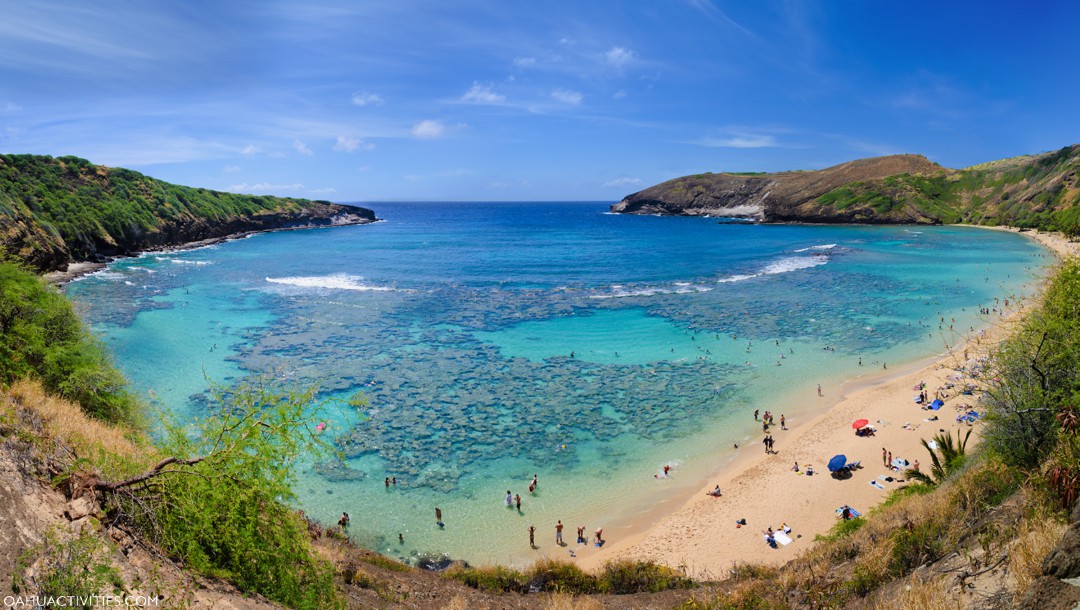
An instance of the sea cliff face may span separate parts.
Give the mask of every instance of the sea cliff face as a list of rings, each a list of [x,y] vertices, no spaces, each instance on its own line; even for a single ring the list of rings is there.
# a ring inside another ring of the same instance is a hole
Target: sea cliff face
[[[127,169],[98,166],[80,158],[27,155],[0,155],[0,248],[38,271],[63,270],[70,262],[102,262],[115,257],[251,232],[368,223],[376,221],[375,213],[365,208],[310,200],[236,194],[169,184]]]
[[[1080,234],[1080,145],[1072,145],[1053,152],[996,161],[959,170],[947,169],[919,155],[896,155],[852,161],[822,170],[751,174],[708,173],[677,178],[632,194],[610,208],[615,213],[739,217],[768,222],[916,224],[945,224],[962,222],[991,225],[1004,225],[1060,231],[1072,235]]]

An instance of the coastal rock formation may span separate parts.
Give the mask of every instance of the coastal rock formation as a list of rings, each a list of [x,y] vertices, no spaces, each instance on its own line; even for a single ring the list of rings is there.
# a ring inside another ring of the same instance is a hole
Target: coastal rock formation
[[[929,222],[915,210],[900,210],[880,213],[873,209],[847,207],[827,215],[817,198],[846,184],[900,174],[933,174],[946,170],[920,155],[894,155],[853,161],[818,171],[792,171],[769,174],[752,174],[708,173],[674,179],[628,196],[611,208],[613,212],[750,218],[763,221],[869,222],[874,220],[890,222]]]
[[[0,155],[0,248],[40,271],[64,270],[68,263],[80,261],[102,262],[115,257],[252,232],[375,222],[375,213],[365,208],[310,200],[236,194],[169,184],[127,169],[98,166],[80,158],[25,155]]]
[[[896,155],[852,161],[822,170],[748,174],[708,173],[674,179],[627,196],[610,209],[617,213],[731,217],[766,222],[863,223],[898,224],[946,224],[963,222],[1061,231],[1069,235],[1080,235],[1080,145],[1072,145],[1050,153],[1005,159],[958,170],[944,168],[919,155]]]

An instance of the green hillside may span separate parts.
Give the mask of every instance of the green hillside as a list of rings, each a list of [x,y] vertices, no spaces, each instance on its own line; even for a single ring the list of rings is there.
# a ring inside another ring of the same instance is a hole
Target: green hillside
[[[1080,185],[1076,179],[1080,166],[1080,145],[1072,145],[1053,152],[1002,159],[959,170],[945,168],[916,155],[897,155],[852,161],[822,170],[768,174],[702,174],[674,179],[627,196],[611,210],[625,213],[747,217],[766,222],[917,224],[962,224],[1003,225],[1061,231],[1070,236],[1080,234]]]
[[[252,230],[369,222],[375,219],[371,210],[321,201],[235,194],[170,184],[127,169],[99,166],[81,158],[28,155],[0,155],[0,246],[39,270],[62,269],[68,262],[102,259],[148,249],[170,246]]]

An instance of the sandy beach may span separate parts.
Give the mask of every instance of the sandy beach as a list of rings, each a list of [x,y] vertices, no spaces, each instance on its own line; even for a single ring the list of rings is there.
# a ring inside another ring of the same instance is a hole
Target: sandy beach
[[[957,423],[957,415],[976,403],[978,396],[961,393],[982,356],[1007,336],[1011,324],[1022,317],[1030,302],[1009,301],[1009,305],[987,317],[988,328],[960,339],[941,356],[850,380],[837,387],[823,387],[821,396],[808,396],[806,401],[817,401],[824,413],[781,431],[778,418],[771,429],[776,451],[768,455],[757,441],[739,450],[739,458],[708,480],[675,511],[653,524],[605,530],[605,547],[580,547],[575,561],[588,570],[616,558],[650,559],[670,566],[683,566],[691,576],[704,579],[723,579],[735,563],[781,565],[809,547],[817,534],[827,533],[837,520],[836,508],[846,504],[864,513],[885,499],[890,491],[903,484],[903,474],[884,466],[882,452],[912,462],[918,460],[924,472],[930,466],[930,455],[920,442],[942,431],[954,434],[972,429],[971,444],[977,440],[980,424]],[[1057,234],[1029,231],[1023,233],[1059,256],[1075,256],[1078,247]],[[849,479],[839,480],[830,476],[825,464],[836,454],[846,455],[848,462],[862,462]],[[779,529],[785,522],[791,529],[792,543],[771,548],[763,540],[763,529]],[[940,391],[945,404],[938,410],[925,410],[914,399],[923,383],[930,401]],[[877,430],[873,437],[856,437],[851,423],[866,418]],[[723,492],[718,499],[707,494],[718,484]],[[808,465],[814,467],[813,477],[805,474]],[[746,519],[746,525],[736,527],[739,519]]]

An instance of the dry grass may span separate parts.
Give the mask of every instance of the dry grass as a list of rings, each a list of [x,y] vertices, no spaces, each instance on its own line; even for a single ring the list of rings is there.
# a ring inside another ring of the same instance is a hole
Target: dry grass
[[[555,593],[545,598],[540,608],[543,610],[600,610],[603,606],[599,601],[593,598],[581,596],[575,596],[571,594]]]
[[[1026,592],[1035,579],[1041,575],[1043,560],[1061,539],[1067,526],[1056,519],[1046,517],[1024,519],[1014,541],[1010,545],[1010,573],[1014,592],[1020,597]]]
[[[41,436],[67,445],[82,455],[106,450],[122,459],[135,460],[145,455],[148,445],[132,442],[138,436],[133,431],[87,417],[77,404],[49,395],[37,381],[23,381],[14,382],[8,393],[12,403],[40,419]]]
[[[470,605],[469,600],[462,596],[456,595],[449,601],[445,607],[445,610],[483,610]]]
[[[866,607],[872,610],[960,610],[962,606],[962,596],[950,591],[945,577],[926,579],[914,576],[906,579],[907,583],[901,587],[897,587],[894,593],[882,596],[877,600]]]

